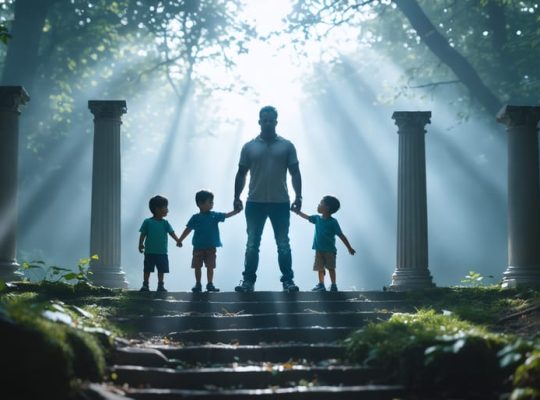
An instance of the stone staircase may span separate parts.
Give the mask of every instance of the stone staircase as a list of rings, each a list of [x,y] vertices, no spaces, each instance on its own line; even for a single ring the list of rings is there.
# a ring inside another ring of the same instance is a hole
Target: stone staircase
[[[153,293],[130,293],[131,299],[143,309],[151,307],[152,315],[127,315],[114,321],[132,332],[132,340],[118,344],[109,368],[115,387],[121,387],[127,397],[135,399],[245,399],[253,398],[292,399],[394,399],[404,396],[403,388],[389,383],[381,371],[345,362],[345,349],[339,343],[351,333],[368,322],[387,319],[393,310],[405,310],[400,293],[370,292],[302,292],[294,293],[271,292],[237,293],[167,293],[164,297]]]

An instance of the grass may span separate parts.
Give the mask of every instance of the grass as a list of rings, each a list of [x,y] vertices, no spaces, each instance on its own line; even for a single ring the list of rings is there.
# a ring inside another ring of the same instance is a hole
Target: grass
[[[406,293],[404,303],[417,309],[416,313],[395,313],[388,321],[370,324],[350,337],[345,343],[351,361],[385,369],[390,382],[399,382],[416,391],[452,395],[454,390],[459,387],[459,394],[467,393],[471,397],[489,398],[500,392],[512,392],[513,398],[540,398],[540,344],[535,336],[520,338],[516,335],[501,333],[500,318],[540,303],[540,292],[536,290],[502,290],[496,286],[468,288],[461,287],[433,289]],[[115,336],[129,337],[134,333],[115,325],[113,317],[129,315],[154,315],[163,313],[150,298],[137,293],[94,287],[84,283],[78,285],[44,282],[40,283],[21,283],[0,292],[0,320],[2,331],[11,332],[8,340],[4,341],[3,362],[10,366],[10,375],[5,378],[28,390],[39,388],[39,396],[63,399],[66,393],[74,393],[79,379],[101,380],[104,376],[105,366]],[[31,375],[33,385],[24,384]]]
[[[386,370],[390,382],[403,384],[415,392],[429,397],[436,395],[441,398],[455,396],[471,398],[497,398],[500,393],[512,393],[512,399],[531,398],[540,398],[540,340],[534,332],[527,337],[520,337],[514,334],[501,333],[506,327],[500,322],[501,318],[539,304],[540,291],[527,289],[513,290],[503,290],[495,286],[467,288],[438,288],[408,293],[405,298],[407,305],[416,307],[417,313],[396,313],[388,321],[370,324],[347,339],[345,343],[350,360]]]

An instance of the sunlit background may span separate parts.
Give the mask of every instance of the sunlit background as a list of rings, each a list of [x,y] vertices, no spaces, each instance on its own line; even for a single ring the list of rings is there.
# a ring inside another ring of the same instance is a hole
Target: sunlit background
[[[303,211],[311,215],[325,193],[339,197],[342,207],[335,216],[358,254],[350,256],[338,240],[337,281],[341,290],[379,289],[390,283],[396,257],[397,181],[398,134],[391,116],[394,111],[432,110],[431,123],[427,125],[426,143],[430,272],[438,286],[459,284],[470,269],[499,279],[506,266],[506,161],[504,128],[468,103],[466,89],[452,84],[411,89],[412,81],[420,86],[422,77],[404,68],[401,56],[407,52],[407,42],[394,55],[377,47],[381,39],[375,31],[380,15],[366,7],[353,25],[341,24],[323,37],[305,40],[303,32],[284,33],[290,23],[284,20],[293,8],[293,0],[249,0],[235,18],[256,27],[257,35],[244,43],[246,52],[229,54],[229,65],[220,58],[206,57],[193,68],[191,82],[185,83],[186,66],[181,63],[166,70],[153,69],[149,59],[167,45],[175,57],[174,36],[183,28],[173,22],[167,28],[172,36],[154,38],[143,34],[126,37],[114,60],[101,56],[100,43],[84,57],[93,67],[79,74],[80,59],[73,58],[73,75],[64,77],[66,87],[50,88],[58,79],[36,81],[32,94],[47,93],[57,120],[46,120],[47,108],[33,101],[23,110],[21,130],[31,127],[30,115],[41,115],[46,122],[39,128],[51,132],[53,145],[39,149],[39,136],[23,141],[22,146],[35,145],[35,150],[23,152],[19,204],[18,261],[40,259],[49,264],[71,266],[89,253],[93,118],[87,107],[88,99],[125,99],[129,108],[122,121],[122,264],[131,288],[140,287],[143,257],[137,250],[140,223],[149,216],[148,199],[158,193],[169,198],[169,220],[179,236],[191,215],[198,211],[193,197],[202,187],[215,193],[214,211],[232,211],[234,180],[242,144],[258,134],[258,110],[264,105],[274,105],[279,113],[277,132],[296,145],[303,182]],[[223,290],[232,290],[242,277],[245,242],[245,218],[243,212],[220,225],[223,247],[219,249],[214,284]],[[302,290],[310,290],[318,280],[313,270],[312,225],[292,214],[290,232],[295,280]],[[194,282],[191,260],[191,236],[180,250],[169,241],[170,274],[165,278],[168,290],[190,290]],[[268,221],[262,240],[257,290],[281,290],[273,232]],[[93,7],[80,6],[82,26],[91,27],[94,21],[84,17]],[[8,15],[12,3],[3,1],[3,12]],[[409,46],[421,43],[410,35]],[[42,164],[39,174],[31,171]],[[389,1],[375,3],[391,7]]]

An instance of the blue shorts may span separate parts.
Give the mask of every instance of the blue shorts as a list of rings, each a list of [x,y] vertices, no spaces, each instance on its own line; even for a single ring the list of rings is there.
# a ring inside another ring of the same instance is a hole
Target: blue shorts
[[[163,273],[169,273],[169,263],[167,254],[144,254],[144,272],[154,272],[154,267],[156,267],[158,272]]]

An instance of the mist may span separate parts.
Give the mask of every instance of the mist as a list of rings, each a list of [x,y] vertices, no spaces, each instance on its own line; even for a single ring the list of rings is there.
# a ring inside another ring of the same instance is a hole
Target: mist
[[[391,114],[395,111],[432,111],[431,123],[426,126],[426,153],[429,268],[436,286],[458,285],[469,271],[476,271],[498,283],[507,265],[507,173],[506,132],[490,111],[479,106],[464,85],[450,84],[411,88],[410,80],[425,80],[426,76],[413,73],[396,51],[393,56],[369,28],[383,23],[382,17],[366,11],[355,26],[340,24],[328,36],[298,40],[297,34],[288,32],[286,19],[297,2],[282,0],[274,2],[247,2],[235,17],[256,27],[258,33],[244,43],[246,51],[223,58],[207,56],[191,70],[181,63],[166,70],[152,70],[152,48],[164,41],[136,33],[129,37],[118,36],[114,56],[105,51],[84,68],[59,78],[51,61],[43,64],[30,91],[31,101],[21,114],[21,125],[17,261],[43,260],[50,265],[74,266],[89,254],[93,140],[93,117],[87,106],[88,100],[112,99],[127,100],[127,113],[122,117],[121,148],[122,176],[122,235],[121,264],[131,288],[138,288],[142,281],[143,256],[137,250],[140,224],[149,217],[148,200],[157,193],[169,199],[169,221],[179,236],[192,214],[198,213],[194,194],[202,188],[214,192],[214,211],[227,212],[233,209],[234,181],[242,145],[259,134],[258,109],[273,104],[279,112],[277,133],[295,143],[303,182],[303,212],[314,215],[321,197],[329,193],[341,200],[341,209],[334,215],[357,254],[352,257],[337,240],[337,280],[340,290],[378,290],[390,284],[396,261],[398,134]],[[223,247],[218,248],[214,283],[223,291],[231,291],[242,278],[246,236],[245,216],[243,212],[219,224]],[[295,281],[302,290],[310,290],[318,280],[313,268],[313,225],[291,213],[290,235]],[[170,273],[165,280],[167,290],[186,291],[194,285],[191,237],[179,249],[169,240]],[[282,290],[271,223],[267,221],[262,239],[256,290]],[[437,64],[418,41],[417,55],[426,57],[419,64]],[[50,37],[40,46],[42,56],[50,45],[52,55],[61,53]],[[17,2],[2,2],[4,23]],[[59,6],[48,11],[56,14],[70,11]],[[80,5],[78,9],[93,12],[103,4],[98,1],[92,11]],[[404,34],[404,42],[416,41]],[[294,197],[289,176],[289,195]],[[56,20],[50,15],[46,27]],[[247,198],[247,184],[241,199]],[[152,275],[151,289],[157,284]]]

